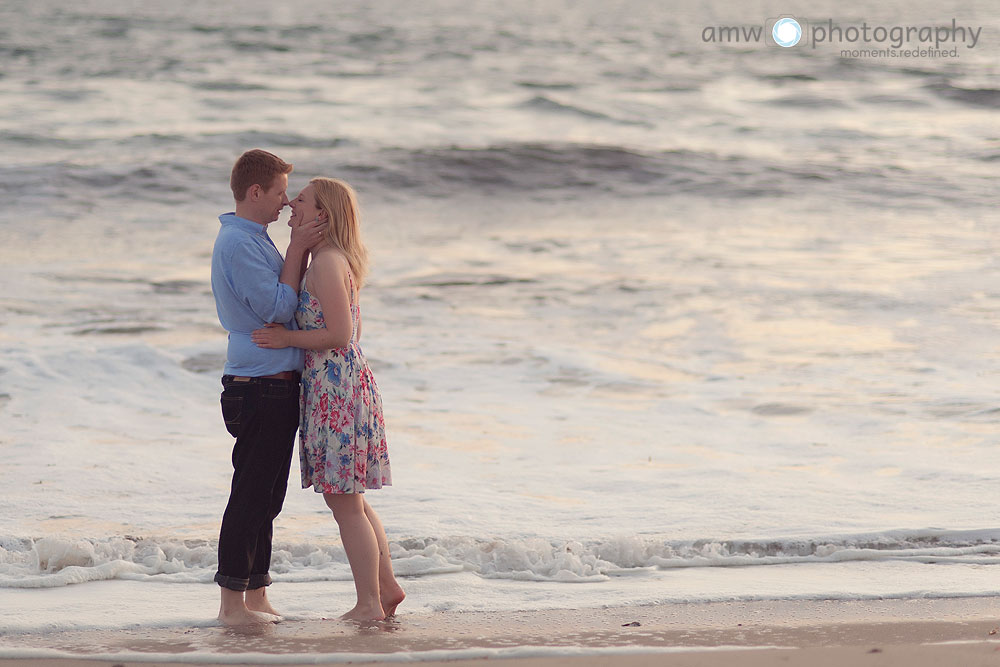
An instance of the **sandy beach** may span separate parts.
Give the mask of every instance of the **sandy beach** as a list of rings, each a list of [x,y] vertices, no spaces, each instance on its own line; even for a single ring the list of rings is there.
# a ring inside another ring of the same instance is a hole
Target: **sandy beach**
[[[875,651],[854,647],[817,647],[789,650],[781,649],[753,650],[741,649],[694,653],[623,655],[599,655],[580,657],[534,658],[515,658],[502,660],[505,667],[594,667],[604,665],[614,665],[622,667],[712,667],[728,665],[739,665],[747,667],[763,667],[769,665],[824,667],[839,667],[843,665],[874,666],[905,665],[912,667],[923,667],[960,665],[966,667],[998,664],[997,647],[989,643],[941,646],[892,646]],[[8,660],[1,663],[13,667],[95,667],[99,665],[117,667],[127,663],[76,659],[44,659],[40,660]],[[420,662],[426,667],[474,667],[484,665],[484,659],[454,660]],[[141,663],[146,667],[160,667],[179,663],[159,662],[155,663]],[[395,665],[402,661],[389,662],[365,662],[374,667],[378,665]],[[322,662],[281,663],[314,665]],[[352,661],[343,664],[357,664],[362,661]]]
[[[362,626],[336,621],[286,621],[255,632],[237,632],[217,627],[124,630],[93,632],[53,632],[0,638],[3,666],[165,664],[395,664],[406,662],[459,667],[500,659],[512,667],[559,667],[565,665],[685,666],[746,665],[991,665],[1000,663],[997,600],[990,598],[929,600],[732,602],[509,613],[465,613],[403,614],[393,621]]]

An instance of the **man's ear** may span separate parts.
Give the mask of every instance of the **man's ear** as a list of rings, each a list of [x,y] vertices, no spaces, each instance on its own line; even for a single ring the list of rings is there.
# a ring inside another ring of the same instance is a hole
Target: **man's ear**
[[[260,197],[261,192],[263,188],[258,184],[254,184],[250,186],[247,192],[247,197],[252,201],[257,201]]]

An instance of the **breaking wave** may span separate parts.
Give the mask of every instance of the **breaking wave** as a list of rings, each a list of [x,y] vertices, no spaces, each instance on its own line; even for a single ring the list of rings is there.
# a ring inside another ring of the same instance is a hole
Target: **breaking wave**
[[[862,561],[896,561],[1000,565],[1000,529],[983,531],[893,531],[879,534],[808,539],[672,541],[650,537],[626,536],[594,541],[455,537],[402,539],[391,543],[394,569],[401,576],[424,576],[469,571],[485,578],[564,583],[599,582],[617,576],[628,576],[652,569],[739,567]],[[217,564],[217,543],[203,540],[177,540],[122,536],[96,539],[28,538],[0,537],[0,588],[47,588],[107,579],[148,580],[182,583],[211,583]],[[352,573],[340,544],[275,543],[270,573],[277,582],[349,581]]]

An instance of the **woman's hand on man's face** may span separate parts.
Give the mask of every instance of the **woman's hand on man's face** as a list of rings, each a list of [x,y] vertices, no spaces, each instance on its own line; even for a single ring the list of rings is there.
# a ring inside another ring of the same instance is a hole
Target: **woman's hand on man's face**
[[[289,246],[296,246],[304,250],[312,249],[322,241],[326,228],[326,221],[318,217],[314,219],[292,227]]]

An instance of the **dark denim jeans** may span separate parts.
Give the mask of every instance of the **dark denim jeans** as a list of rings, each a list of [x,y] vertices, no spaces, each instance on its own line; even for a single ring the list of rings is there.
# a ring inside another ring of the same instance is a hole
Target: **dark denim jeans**
[[[272,583],[268,573],[271,558],[273,521],[281,510],[285,494],[299,416],[299,382],[260,378],[238,381],[227,375],[222,378],[224,390],[221,395],[222,410],[227,429],[236,439],[232,455],[234,470],[229,501],[223,518],[219,542],[219,565],[215,580],[222,587],[238,591],[260,588]]]

